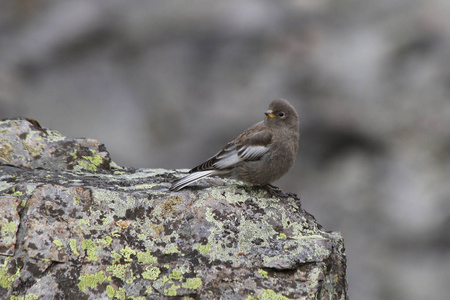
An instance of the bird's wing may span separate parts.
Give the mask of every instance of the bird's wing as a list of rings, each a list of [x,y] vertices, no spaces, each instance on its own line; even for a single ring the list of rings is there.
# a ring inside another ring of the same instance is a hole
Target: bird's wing
[[[208,170],[217,170],[226,169],[240,162],[256,160],[260,159],[269,149],[269,145],[272,140],[272,134],[266,130],[259,130],[262,124],[257,127],[252,127],[245,131],[233,141],[229,143],[220,151],[215,155],[203,163],[191,170],[190,173]]]

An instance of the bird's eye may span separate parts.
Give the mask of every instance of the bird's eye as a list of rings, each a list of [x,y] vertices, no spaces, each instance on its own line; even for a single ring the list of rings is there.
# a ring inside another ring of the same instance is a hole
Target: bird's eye
[[[286,115],[282,112],[280,112],[278,113],[279,117],[283,117]]]

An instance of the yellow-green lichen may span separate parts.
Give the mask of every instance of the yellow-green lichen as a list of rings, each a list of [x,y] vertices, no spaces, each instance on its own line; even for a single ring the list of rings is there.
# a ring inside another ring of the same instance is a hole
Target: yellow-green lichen
[[[24,296],[14,296],[14,295],[10,297],[10,300],[38,300],[39,298],[39,296],[33,293],[29,293],[31,294],[28,294]]]
[[[79,226],[84,225],[88,227],[90,227],[90,221],[87,219],[80,219],[79,218],[78,223]]]
[[[61,251],[64,244],[59,240],[55,239],[54,241],[53,239],[53,245],[54,243],[57,247],[59,251]]]
[[[262,269],[259,269],[258,272],[263,278],[268,278],[268,272]]]
[[[202,285],[202,281],[201,278],[197,277],[193,278],[187,278],[185,282],[183,284],[182,282],[182,287],[188,289],[197,289]]]
[[[77,157],[77,151],[75,148],[69,155],[72,156],[75,160]]]
[[[167,245],[166,248],[165,254],[181,253],[180,252],[176,244],[169,244],[171,245]]]
[[[124,258],[125,261],[127,262],[131,262],[133,259],[132,260],[131,255],[136,255],[136,251],[132,249],[128,246],[125,246],[127,247],[121,249],[120,252]]]
[[[163,276],[165,277],[162,277],[161,282],[163,286],[168,280],[169,280],[167,276]]]
[[[26,208],[25,207],[27,203],[27,200],[22,200],[20,204],[21,209],[22,208]]]
[[[5,258],[4,262],[0,267],[0,287],[6,288],[7,289],[11,289],[12,285],[12,284],[16,279],[16,278],[20,277],[20,268],[17,268],[16,273],[11,275],[8,275],[8,262],[9,258]]]
[[[130,270],[129,274],[130,273],[129,277],[125,282],[128,284],[130,284],[134,282],[135,278],[134,273],[133,275],[133,271],[131,268]]]
[[[126,292],[124,288],[119,288],[116,292],[115,297],[116,299],[121,300],[125,300],[126,298]]]
[[[169,273],[169,277],[170,279],[181,280],[183,278],[182,273],[183,272],[177,269],[174,269],[170,275]]]
[[[97,287],[98,284],[101,284],[107,279],[104,274],[103,271],[100,271],[94,274],[89,274],[87,273],[80,276],[80,281],[77,287],[81,290],[79,291],[85,292],[87,287],[89,287],[93,289]]]
[[[153,256],[150,251],[145,251],[147,252],[138,252],[137,254],[138,262],[143,263],[152,263],[156,264],[157,262],[157,257]]]
[[[96,155],[94,156],[83,156],[81,157],[85,160],[80,160],[78,161],[78,165],[79,165],[85,169],[95,172],[97,171],[97,168],[103,161],[102,157],[100,155]]]
[[[73,196],[73,201],[75,206],[76,204],[78,206],[80,202],[80,198],[77,196]]]
[[[1,230],[5,232],[9,232],[14,233],[16,232],[16,223],[12,221],[11,222],[7,222],[3,224]]]
[[[120,279],[125,282],[126,278],[126,274],[127,270],[130,265],[131,264],[117,264],[109,266],[108,266],[105,271],[112,272],[112,276],[113,276]]]
[[[177,294],[177,289],[181,287],[182,286],[178,285],[172,284],[170,288],[169,286],[169,289],[165,289],[164,292],[164,294],[170,296],[176,296]]]
[[[153,289],[149,284],[146,288],[146,293],[148,294],[152,294],[153,293]]]
[[[258,299],[265,300],[290,300],[291,298],[286,297],[280,294],[278,294],[274,291],[270,289],[264,289],[260,295],[259,294]]]
[[[81,246],[83,250],[86,250],[87,258],[88,261],[98,261],[98,257],[96,256],[97,252],[97,246],[95,242],[89,239],[87,239],[82,241],[82,245]]]
[[[109,298],[113,298],[115,294],[115,290],[113,286],[109,285],[106,288],[106,293]]]
[[[199,245],[198,247],[198,251],[201,253],[206,255],[206,254],[210,253],[211,249],[209,248],[211,248],[211,244],[207,243],[206,245]]]
[[[152,268],[147,267],[145,271],[141,274],[144,279],[153,280],[159,279],[158,278],[161,272],[159,268],[157,267],[150,267]]]
[[[106,236],[102,239],[97,240],[97,243],[100,244],[107,244],[105,245],[109,247],[113,239],[109,236]]]
[[[286,234],[282,233],[280,233],[277,237],[277,239],[286,239],[287,238]]]
[[[135,300],[146,300],[146,297],[144,296],[134,296],[132,295],[128,297],[128,299]]]
[[[23,192],[19,191],[14,191],[13,196],[18,197],[23,195]]]
[[[121,260],[122,256],[121,254],[113,250],[110,255],[113,260],[113,264],[115,264],[119,262]]]

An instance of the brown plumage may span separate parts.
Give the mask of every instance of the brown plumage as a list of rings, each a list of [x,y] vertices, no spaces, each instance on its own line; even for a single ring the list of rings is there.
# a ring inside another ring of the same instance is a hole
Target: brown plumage
[[[206,176],[214,176],[227,177],[241,180],[256,185],[267,185],[278,179],[286,173],[294,163],[298,148],[299,134],[299,127],[298,116],[294,108],[285,99],[276,99],[270,103],[269,108],[265,113],[267,118],[247,129],[235,139],[227,144],[224,148],[215,155],[203,163],[190,170],[188,175],[178,179],[171,185],[170,190],[177,191],[194,182]]]

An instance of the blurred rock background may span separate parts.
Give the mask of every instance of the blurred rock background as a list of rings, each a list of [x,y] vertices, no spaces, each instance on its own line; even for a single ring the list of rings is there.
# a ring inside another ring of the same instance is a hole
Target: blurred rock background
[[[68,1],[46,0],[14,0],[0,3],[0,118],[27,116],[67,136],[96,138],[106,145],[116,163],[137,168],[190,168],[213,154],[244,129],[261,119],[270,101],[278,97],[287,98],[297,109],[301,119],[301,144],[295,168],[276,184],[300,195],[303,205],[328,230],[343,232],[347,250],[350,299],[447,299],[450,291],[450,1],[391,0],[371,1],[367,0],[241,1],[190,1],[86,0]]]

